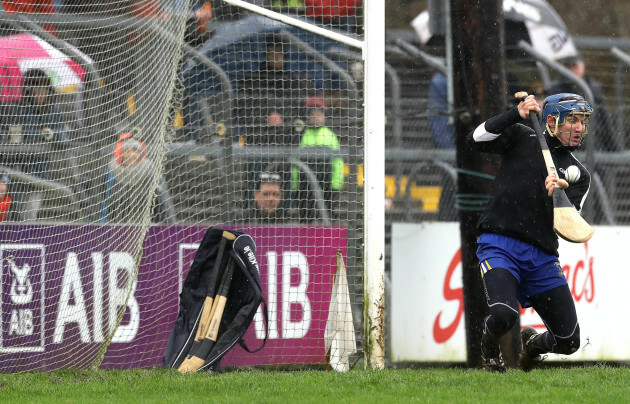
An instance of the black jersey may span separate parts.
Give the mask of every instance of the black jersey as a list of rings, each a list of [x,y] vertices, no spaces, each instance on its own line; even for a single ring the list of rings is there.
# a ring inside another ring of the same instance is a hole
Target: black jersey
[[[491,198],[478,223],[479,233],[494,233],[506,235],[532,244],[551,254],[558,255],[558,238],[553,229],[553,203],[545,187],[545,179],[548,175],[537,137],[532,129],[517,122],[522,121],[516,106],[502,114],[487,120],[466,137],[473,149],[483,152],[499,154],[502,156],[501,164],[495,179]],[[567,167],[574,165],[580,169],[580,178],[565,190],[569,199],[579,212],[590,188],[590,174],[586,169],[572,154],[561,146],[559,140],[545,132],[547,143],[559,176],[564,179]]]

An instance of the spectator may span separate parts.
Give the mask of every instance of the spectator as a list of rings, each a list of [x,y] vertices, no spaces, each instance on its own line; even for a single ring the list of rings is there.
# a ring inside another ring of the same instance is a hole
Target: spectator
[[[543,85],[537,81],[527,90],[528,94],[534,95],[535,98],[540,108],[542,109],[545,98],[545,91]],[[520,90],[515,88],[508,91],[508,98],[509,100],[508,105],[508,109],[518,105],[520,102],[519,100],[515,99],[513,95]],[[523,120],[522,124],[531,128],[534,129],[531,120]],[[522,88],[521,86],[516,88]]]
[[[117,114],[132,113],[129,105],[134,105],[136,97],[140,92],[139,88],[141,79],[138,72],[142,70],[136,63],[147,58],[148,34],[144,29],[137,30],[123,29],[119,26],[94,28],[88,36],[79,36],[70,41],[85,53],[93,58],[97,64],[97,68],[104,84],[104,89],[108,99],[102,102],[111,103]],[[169,19],[174,12],[162,4],[174,3],[155,0],[129,0],[121,1],[105,0],[99,1],[65,0],[59,10],[67,14],[82,14],[99,18],[112,16],[129,17],[148,19]],[[195,47],[211,38],[210,32],[207,28],[209,22],[217,15],[210,1],[195,0],[193,10],[187,17],[185,39],[189,45]]]
[[[536,82],[529,90],[529,94],[530,94],[534,95],[537,102],[540,108],[542,109],[544,100],[546,97],[545,93],[544,88],[539,82]]]
[[[68,134],[61,122],[61,115],[59,109],[55,103],[56,94],[49,77],[43,70],[37,69],[27,70],[23,78],[21,99],[17,107],[17,113],[10,117],[5,122],[9,123],[10,138],[12,143],[29,143],[33,144],[45,142],[56,144],[68,140]],[[8,154],[6,163],[16,169],[25,173],[37,176],[44,180],[52,180],[50,165],[51,154],[47,149],[30,153]],[[15,192],[16,219],[25,221],[36,220],[44,198],[44,192],[26,183],[16,183]]]
[[[443,149],[450,149],[455,147],[455,131],[454,124],[450,121],[447,93],[447,78],[440,72],[436,72],[430,81],[428,98],[429,128],[432,137],[436,148]],[[511,72],[507,72],[506,76],[507,94],[507,105],[511,107],[514,102],[513,94],[520,90],[521,86],[516,75]],[[537,99],[545,99],[542,95],[542,88],[535,87],[538,92]]]
[[[449,121],[449,111],[447,99],[447,79],[442,73],[436,72],[433,76],[430,83],[428,99],[429,123],[429,127],[431,135],[437,148],[445,149],[455,148],[455,136],[453,123]]]
[[[238,114],[242,117],[248,117],[252,122],[241,122],[241,126],[254,133],[245,133],[249,135],[260,135],[263,130],[267,131],[271,129],[273,134],[279,132],[286,132],[291,124],[299,115],[299,103],[305,93],[306,85],[299,76],[287,69],[283,44],[275,42],[274,37],[270,36],[267,40],[265,51],[265,60],[258,69],[240,82],[239,87],[243,90],[248,101],[245,109]],[[246,143],[253,144],[262,144],[262,139],[250,139]],[[255,121],[259,116],[262,121]]]
[[[23,79],[22,98],[19,115],[21,128],[26,135],[26,139],[39,140],[40,138],[47,141],[66,141],[70,138],[62,123],[60,108],[56,104],[56,93],[49,76],[43,70],[37,69],[33,69],[26,72]]]
[[[135,136],[138,137],[138,133],[140,129],[136,127],[130,132],[124,132],[120,134],[117,142],[115,143],[113,151],[114,156],[116,159],[117,163],[121,163],[122,156],[123,150],[123,146],[127,140]],[[143,141],[138,141],[142,150],[141,151],[142,155],[146,155],[146,146]]]
[[[137,47],[132,45],[128,42],[134,35],[133,31],[114,24],[115,25],[95,27],[89,30],[89,35],[85,35],[84,30],[69,30],[65,32],[66,40],[71,43],[94,60],[96,69],[101,79],[102,102],[112,114],[122,117],[129,111],[129,104],[133,105],[135,93],[133,90],[136,80],[137,67],[135,67]],[[63,4],[59,8],[60,12],[67,15],[81,15],[85,18],[92,18],[99,19],[109,17],[129,17],[132,0],[121,1],[115,0],[90,1],[82,0],[63,0]],[[97,116],[101,111],[86,111],[85,117],[88,122],[95,122]]]
[[[213,4],[209,1],[194,1],[191,14],[189,15],[186,23],[185,40],[191,46],[196,47],[210,39],[210,33],[208,29],[208,25],[214,18]],[[130,7],[129,12],[132,16],[142,18],[152,18],[169,19],[173,11],[167,8],[162,6],[160,1],[156,0],[134,0]]]
[[[193,8],[193,15],[190,16],[186,24],[185,41],[193,47],[197,47],[210,39],[211,35],[207,25],[214,19],[212,3],[208,1],[199,1]]]
[[[584,80],[591,90],[593,94],[594,99],[588,101],[591,101],[596,112],[593,115],[594,122],[593,127],[596,149],[604,151],[621,151],[624,147],[621,140],[614,127],[612,119],[606,105],[606,100],[600,83],[595,79],[586,74],[586,65],[580,56],[562,59],[560,62],[576,76]],[[550,84],[549,88],[544,91],[548,94],[569,93],[579,94],[585,97],[582,90],[574,83],[564,78]]]
[[[267,118],[267,122],[268,126],[272,127],[276,127],[281,126],[284,124],[283,118],[280,112],[275,108],[274,108],[269,111]]]
[[[284,187],[283,186],[282,177],[279,173],[271,172],[263,172],[259,174],[253,196],[253,202],[243,213],[239,221],[250,224],[274,224],[285,223],[294,219],[290,209],[285,209]]]
[[[120,155],[113,157],[109,164],[109,173],[105,203],[102,213],[102,219],[112,222],[140,224],[145,213],[149,211],[147,206],[152,192],[153,178],[156,172],[155,165],[147,157],[146,148],[142,142],[132,138],[127,138],[120,148]]]
[[[355,17],[357,10],[361,5],[361,0],[305,0],[306,15],[318,23],[340,29],[350,31],[356,26]]]
[[[287,69],[285,57],[285,51],[283,43],[275,41],[275,37],[271,36],[267,39],[265,47],[265,60],[260,64],[260,68],[240,82],[240,87],[248,91],[265,91],[270,92],[272,96],[287,96],[292,97],[299,96],[302,85],[301,80],[296,74]]]
[[[285,114],[286,114],[282,99],[278,100],[269,100],[267,104],[265,133],[260,138],[260,143],[264,145],[287,146],[291,144],[292,134],[291,135],[292,127],[292,121],[289,116],[285,118]]]
[[[340,149],[339,141],[336,135],[326,124],[326,114],[327,106],[321,97],[310,97],[306,105],[308,111],[307,122],[307,127],[302,136],[299,148],[321,147],[336,150]],[[343,159],[339,157],[324,158],[320,155],[301,159],[306,162],[316,175],[320,186],[324,192],[324,197],[328,210],[332,210],[333,203],[338,200],[338,193],[344,186]],[[292,189],[298,193],[298,198],[302,206],[302,219],[313,219],[313,196],[308,188],[308,183],[305,178],[301,178],[300,171],[297,167],[292,167]],[[308,201],[308,205],[304,205],[304,201]]]
[[[8,190],[8,187],[10,183],[9,177],[5,174],[0,176],[0,222],[4,222],[10,209],[12,204],[12,200]]]
[[[2,7],[7,14],[23,13],[36,14],[55,14],[55,5],[53,0],[10,0],[12,1],[2,0]],[[53,24],[45,24],[41,26],[51,34],[55,34],[55,28]]]
[[[56,94],[49,77],[44,71],[37,69],[26,71],[23,79],[22,98],[18,106],[18,112],[10,129],[12,133],[12,142],[19,143],[23,142],[34,143],[50,142],[57,144],[68,140],[69,136],[62,123],[60,110],[55,103]],[[13,164],[16,168],[26,173],[37,175],[46,180],[51,180],[50,167],[49,163],[50,159],[49,153],[39,152],[16,158]]]
[[[293,138],[293,131],[292,120],[285,116],[284,99],[266,99],[266,106],[261,108],[262,120],[256,127],[256,131],[245,138],[248,145],[261,146],[290,146]],[[274,157],[266,157],[264,156],[254,161],[249,161],[247,165],[248,179],[248,194],[245,198],[246,201],[252,199],[251,191],[254,187],[250,184],[257,184],[257,173],[270,171],[278,173],[282,172],[287,173],[283,183],[290,183],[290,179],[291,175],[288,167],[284,168]],[[269,167],[275,167],[273,170]]]
[[[298,100],[286,99],[281,98],[275,99],[266,99],[261,109],[262,117],[263,121],[254,134],[248,139],[248,144],[253,144],[267,146],[297,146],[300,140],[300,135],[304,129],[304,122],[300,117],[305,113],[297,107]]]

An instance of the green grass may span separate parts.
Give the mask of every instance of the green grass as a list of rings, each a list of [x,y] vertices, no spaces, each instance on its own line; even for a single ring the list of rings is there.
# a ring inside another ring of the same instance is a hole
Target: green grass
[[[182,375],[174,371],[154,370],[99,371],[64,371],[49,373],[0,374],[0,403],[32,402],[36,403],[137,402],[172,403],[221,402],[260,403],[328,402],[351,403],[423,402],[432,403],[508,403],[512,402],[583,403],[617,403],[630,402],[630,369],[622,367],[590,366],[589,367],[551,368],[524,373],[517,370],[509,370],[507,374],[491,374],[478,370],[448,369],[410,369],[374,371],[354,370],[344,374],[321,371],[272,372],[268,371],[238,371],[215,375],[204,374]]]

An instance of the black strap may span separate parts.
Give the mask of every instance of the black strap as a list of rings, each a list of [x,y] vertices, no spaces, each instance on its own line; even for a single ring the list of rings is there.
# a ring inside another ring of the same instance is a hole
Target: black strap
[[[262,298],[262,300],[261,304],[263,307],[263,313],[265,324],[265,336],[262,345],[258,348],[254,350],[250,349],[242,338],[238,341],[239,345],[248,352],[250,353],[254,353],[260,351],[265,346],[268,336],[269,331],[268,322],[268,311],[266,302],[264,298]]]

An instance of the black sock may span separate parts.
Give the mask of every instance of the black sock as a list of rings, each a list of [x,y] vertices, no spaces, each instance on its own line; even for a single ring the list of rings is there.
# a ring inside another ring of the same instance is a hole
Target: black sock
[[[484,329],[483,334],[481,340],[481,345],[482,353],[485,358],[495,358],[499,356],[500,352],[499,344],[497,340],[491,333],[488,329],[487,323],[491,316],[487,316],[484,322]]]

